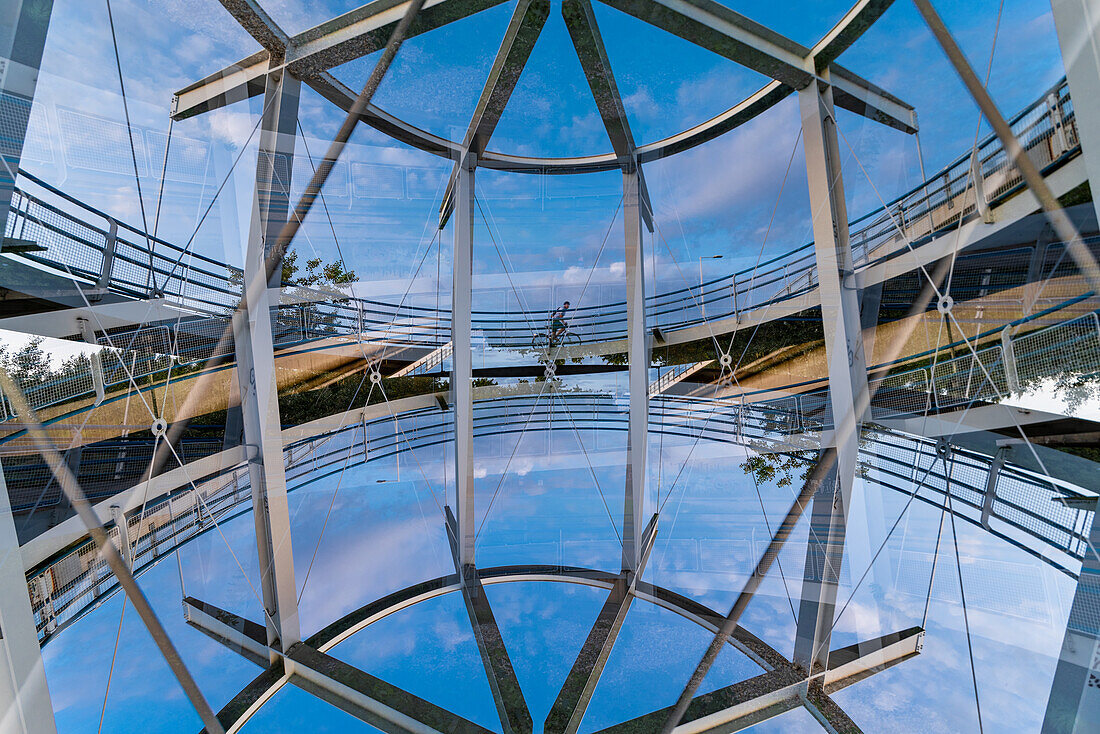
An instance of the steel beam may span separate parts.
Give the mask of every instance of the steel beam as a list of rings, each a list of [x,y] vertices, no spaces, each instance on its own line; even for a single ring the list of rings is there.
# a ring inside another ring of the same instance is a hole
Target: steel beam
[[[799,668],[785,660],[773,669],[757,676],[693,698],[676,731],[685,734],[725,733],[739,731],[804,705],[829,731],[850,732],[860,730],[831,698],[830,694],[916,656],[922,649],[924,631],[917,626],[837,650],[830,655],[830,670],[810,680]],[[673,707],[668,707],[602,730],[599,734],[626,734],[657,730],[669,717]]]
[[[614,78],[609,59],[589,0],[564,0],[562,4],[562,14],[591,91],[619,164],[625,173],[637,173],[637,188],[641,203],[640,210],[641,216],[648,230],[653,232],[652,209],[647,188],[637,160],[637,149],[622,100]]]
[[[646,491],[649,397],[650,335],[646,327],[644,284],[644,255],[641,213],[645,205],[641,196],[641,174],[636,170],[623,173],[625,250],[627,305],[627,341],[629,401],[629,423],[627,440],[626,481],[624,504],[622,569],[639,573],[642,554],[643,525],[647,504]]]
[[[460,157],[471,152],[480,158],[484,155],[489,141],[518,81],[549,14],[550,4],[548,0],[521,0],[517,4],[486,81],[462,143]],[[443,228],[451,215],[454,204],[454,194],[458,170],[457,164],[448,182],[440,208],[439,229]]]
[[[461,581],[461,591],[482,659],[487,678],[492,692],[504,734],[530,734],[533,729],[532,719],[477,569],[473,564],[464,564],[461,559],[458,541],[459,525],[449,507],[445,507],[445,518],[447,533],[455,567]]]
[[[181,89],[173,95],[170,112],[171,117],[177,121],[229,105],[234,102],[264,93],[271,57],[270,51],[264,49],[232,65]]]
[[[662,734],[671,734],[679,726],[691,707],[697,691],[722,649],[738,628],[740,619],[802,515],[811,498],[825,485],[835,469],[836,453],[835,448],[827,448],[822,451],[807,477],[801,490],[756,565],[730,610],[719,626],[714,638],[695,669],[675,705],[669,708],[660,730]]]
[[[550,0],[521,0],[517,4],[501,45],[497,53],[463,141],[463,148],[481,157],[512,94],[550,12]]]
[[[799,707],[803,704],[802,696],[806,686],[806,678],[792,667],[782,667],[693,698],[676,730],[676,734],[698,734],[702,732],[737,732]],[[674,709],[670,706],[602,730],[596,734],[631,734],[660,731]]]
[[[817,71],[832,69],[833,83],[837,87],[836,104],[856,113],[910,133],[917,129],[916,115],[912,107],[855,74],[831,62],[854,39],[849,29],[842,37],[837,29],[813,50],[801,45],[713,0],[600,0],[608,5],[769,77],[795,90],[801,90],[815,80]],[[837,28],[850,29],[854,23],[864,27],[879,16],[889,2],[865,2],[856,7],[857,13]],[[808,67],[806,60],[817,58],[822,68]]]
[[[1094,517],[1067,623],[1059,658],[1047,703],[1042,730],[1043,734],[1083,734],[1100,730],[1100,615],[1096,614],[1100,606],[1100,557],[1096,554],[1100,548],[1100,525]]]
[[[327,70],[370,54],[383,48],[410,4],[410,0],[376,0],[291,37],[284,33],[255,0],[222,0],[222,4],[260,44],[264,50],[176,92],[171,115],[179,120],[219,107],[242,93],[251,97],[261,92],[267,69],[261,66],[260,59],[266,54],[278,59],[292,75],[312,85],[315,80],[325,83]],[[419,35],[500,4],[505,0],[428,0],[409,29],[407,37]]]
[[[472,376],[472,250],[474,211],[474,193],[476,156],[471,155],[458,162],[454,231],[452,303],[452,362],[451,385],[455,438],[455,482],[457,514],[456,538],[452,539],[458,543],[458,558],[461,566],[473,566],[475,562],[475,513],[473,463],[473,399]]]
[[[1051,0],[1052,11],[1071,96],[1076,125],[1089,181],[1096,182],[1092,187],[1093,192],[1100,192],[1100,7],[1089,0]],[[1093,205],[1100,217],[1100,197],[1093,195]]]
[[[807,548],[807,562],[797,626],[795,661],[811,672],[826,669],[848,511],[856,468],[859,426],[868,413],[868,393],[858,291],[852,278],[853,266],[832,95],[828,72],[823,72],[826,83],[813,84],[799,92],[808,183],[829,375],[830,399],[835,427],[833,440],[838,455],[832,481],[826,481],[815,495],[811,523],[813,530]]]
[[[397,24],[408,9],[411,0],[376,0],[292,37],[287,46],[286,63],[293,74],[303,77],[344,64],[374,52],[384,47]],[[500,4],[506,0],[427,0],[408,31],[407,38],[419,35],[470,16]]]
[[[6,223],[19,166],[53,4],[53,0],[10,0],[0,4],[0,115],[4,125],[3,136],[0,142],[0,233],[6,232]]]
[[[258,0],[219,0],[223,6],[241,26],[248,33],[266,50],[280,56],[286,48],[288,37],[278,26],[262,7]]]
[[[486,729],[320,651],[305,642],[298,642],[289,648],[285,656],[294,664],[288,678],[291,683],[388,734],[429,734],[433,732],[447,732],[451,734],[491,734]],[[267,648],[263,626],[189,596],[184,602],[188,623],[253,663],[267,668]],[[276,665],[269,669],[277,677],[282,677],[282,669]]]
[[[658,517],[654,515],[646,529],[643,539],[641,558],[637,572],[623,570],[616,582],[599,613],[544,723],[544,731],[548,734],[575,734],[579,728],[633,600],[635,588],[650,554],[656,534]]]
[[[835,650],[830,653],[828,670],[821,678],[824,693],[830,694],[863,680],[872,675],[918,655],[922,650],[925,631],[919,627],[912,627],[902,631],[892,633]]]
[[[4,659],[0,672],[0,732],[7,734],[53,733],[57,730],[23,569],[22,556],[3,473],[0,468],[0,658]],[[0,62],[3,66],[0,76],[0,117],[4,124],[3,138],[0,142],[0,234],[5,230],[31,109],[53,4],[52,0],[14,0],[0,4]]]
[[[280,417],[276,383],[271,309],[268,300],[267,256],[286,221],[298,102],[299,82],[277,68],[268,74],[249,235],[244,261],[245,290],[243,308],[234,312],[233,324],[246,451],[253,498],[253,509],[268,640],[272,662],[300,638]],[[282,268],[276,267],[272,280],[278,280]]]
[[[0,662],[0,734],[47,734],[56,732],[53,711],[23,568],[23,561],[2,469],[0,469]]]

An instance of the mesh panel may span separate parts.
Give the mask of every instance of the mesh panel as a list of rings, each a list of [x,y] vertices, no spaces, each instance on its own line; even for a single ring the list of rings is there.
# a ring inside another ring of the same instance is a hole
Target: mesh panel
[[[941,406],[953,404],[963,404],[973,400],[994,400],[1008,392],[1001,346],[997,346],[984,349],[936,364],[933,373],[933,382]]]
[[[1073,373],[1083,375],[1092,375],[1100,372],[1100,325],[1094,313],[1015,338],[1012,343],[1018,377],[1022,385],[1052,376]]]
[[[58,106],[56,111],[61,133],[66,161],[70,166],[108,173],[134,175],[128,127],[123,123]],[[140,176],[148,175],[143,138],[138,131],[132,139]]]

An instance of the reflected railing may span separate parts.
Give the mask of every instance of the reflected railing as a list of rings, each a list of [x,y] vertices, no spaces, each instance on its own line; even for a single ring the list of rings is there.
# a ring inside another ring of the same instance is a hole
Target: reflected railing
[[[1006,463],[995,482],[987,482],[993,457],[954,447],[946,471],[935,440],[870,426],[861,434],[860,461],[862,479],[941,508],[950,492],[954,513],[1073,577],[1086,549],[1093,511],[1060,500],[1080,496],[1034,473]],[[480,460],[507,459],[515,455],[555,455],[603,450],[622,453],[622,433],[628,429],[628,401],[618,394],[558,391],[550,395],[516,393],[474,402],[474,429]],[[653,434],[690,441],[703,439],[804,458],[819,446],[814,432],[829,427],[826,395],[802,395],[751,403],[740,400],[709,400],[661,395],[652,400],[649,431]],[[453,413],[447,409],[423,408],[375,418],[289,443],[284,452],[288,488],[297,489],[324,476],[370,462],[383,462],[408,452],[424,451],[453,441]],[[124,520],[125,536],[117,524],[108,529],[113,542],[129,543],[134,571],[139,574],[219,522],[250,510],[251,498],[247,468],[238,464],[191,488],[187,484],[154,499]],[[28,588],[40,641],[44,642],[118,591],[117,584],[90,539],[75,545],[28,573]],[[577,438],[566,448],[546,440],[513,447],[502,436],[540,435],[558,430]]]
[[[186,363],[218,349],[213,332],[224,332],[229,314],[241,299],[241,270],[143,232],[81,202],[23,171],[15,194],[5,236],[23,242],[16,252],[36,265],[73,274],[92,301],[111,293],[137,299],[161,298],[203,318],[186,318],[185,338],[175,338],[173,356]],[[850,237],[857,267],[893,256],[973,218],[1022,189],[1023,182],[995,136],[990,136],[914,189],[850,224]],[[738,273],[647,297],[647,319],[652,326],[668,331],[729,319],[810,293],[818,283],[812,242]],[[279,306],[275,338],[280,346],[352,333],[400,345],[441,346],[450,339],[450,310],[313,291],[313,301]],[[1036,165],[1046,174],[1080,153],[1080,147],[1069,89],[1064,79],[1011,120],[1011,127]],[[472,312],[473,330],[485,347],[530,348],[534,336],[546,330],[547,310],[518,308]],[[570,328],[584,344],[607,342],[626,338],[626,302],[618,301],[578,306],[571,311]],[[289,285],[284,289],[309,301],[309,291]],[[231,354],[231,346],[223,344],[219,351]]]

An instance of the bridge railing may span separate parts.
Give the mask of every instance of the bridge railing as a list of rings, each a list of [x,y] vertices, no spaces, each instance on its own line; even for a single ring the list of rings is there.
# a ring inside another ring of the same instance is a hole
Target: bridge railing
[[[23,256],[41,265],[70,272],[87,285],[90,299],[110,291],[137,298],[164,296],[192,310],[217,318],[226,316],[240,300],[242,271],[149,235],[88,206],[22,171],[6,236],[30,241],[46,249],[23,252]],[[966,153],[909,192],[850,223],[850,237],[857,266],[902,252],[906,242],[916,244],[982,213],[1024,185],[995,136],[987,136],[973,151]],[[812,242],[739,273],[647,297],[647,316],[655,327],[671,330],[732,317],[804,294],[816,287],[816,266]],[[449,311],[347,297],[316,303],[279,307],[282,343],[322,338],[331,334],[384,329],[394,322],[411,323],[394,336],[400,343],[438,346],[449,340]],[[1064,79],[1009,122],[1025,149],[1041,170],[1052,169],[1080,151],[1069,88]],[[486,345],[504,347],[526,347],[547,316],[544,310],[475,311],[474,327]],[[570,325],[584,343],[625,338],[625,302],[595,305],[575,304]]]
[[[982,139],[976,149],[957,158],[923,183],[898,198],[850,223],[848,233],[857,267],[900,252],[908,241],[916,246],[943,231],[975,217],[1019,190],[1024,184],[995,135]],[[734,316],[797,296],[814,288],[818,279],[812,242],[747,270],[649,298],[649,317],[660,328],[674,329]],[[1068,85],[1064,79],[1009,121],[1011,128],[1039,170],[1048,171],[1079,153],[1080,147]]]
[[[913,491],[913,483],[927,474],[916,497],[939,508],[949,492],[957,515],[1073,576],[1073,565],[1084,557],[1092,513],[1056,501],[1067,493],[1042,477],[1007,464],[991,490],[987,480],[992,458],[957,448],[951,453],[952,471],[945,474],[934,440],[875,429],[862,436],[860,462],[865,479],[906,494]],[[479,455],[486,459],[510,457],[514,450],[507,436],[562,430],[572,438],[579,434],[589,450],[622,450],[621,432],[628,427],[627,401],[611,394],[557,393],[552,401],[530,394],[475,401],[474,423]],[[691,441],[702,433],[708,440],[773,449],[774,442],[787,443],[803,431],[819,429],[824,423],[811,415],[828,402],[819,396],[804,395],[756,403],[659,396],[652,403],[650,431]],[[330,472],[365,463],[383,461],[409,451],[428,451],[453,439],[453,417],[451,411],[421,409],[373,419],[336,431],[290,443],[285,451],[288,486],[295,489]],[[135,571],[139,574],[195,536],[249,508],[251,500],[246,467],[233,467],[190,491],[169,493],[108,529],[113,542],[129,543]],[[116,592],[117,583],[89,540],[69,550],[28,574],[27,582],[39,637],[43,642]],[[546,439],[526,441],[516,452],[534,456],[563,450]],[[782,451],[799,453],[796,444]]]

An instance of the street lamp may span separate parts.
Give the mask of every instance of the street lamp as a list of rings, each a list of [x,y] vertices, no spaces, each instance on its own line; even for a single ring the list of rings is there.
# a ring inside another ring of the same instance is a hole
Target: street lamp
[[[699,293],[700,299],[699,299],[702,317],[705,321],[705,300],[703,292],[703,283],[702,260],[705,259],[722,259],[724,255],[718,254],[719,255],[701,256],[698,258],[699,266]]]

